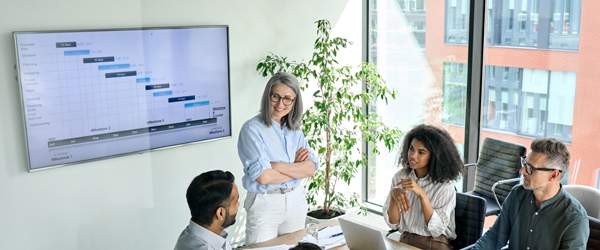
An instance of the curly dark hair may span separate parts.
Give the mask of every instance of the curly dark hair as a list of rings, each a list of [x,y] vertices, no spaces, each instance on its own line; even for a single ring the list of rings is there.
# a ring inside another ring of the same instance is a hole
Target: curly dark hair
[[[430,125],[421,124],[415,127],[404,136],[399,159],[398,164],[402,166],[406,174],[410,174],[412,171],[409,164],[409,158],[408,153],[409,147],[413,139],[420,141],[430,152],[428,171],[429,176],[434,183],[456,180],[460,177],[460,175],[465,173],[465,167],[454,141],[448,132],[443,129]]]

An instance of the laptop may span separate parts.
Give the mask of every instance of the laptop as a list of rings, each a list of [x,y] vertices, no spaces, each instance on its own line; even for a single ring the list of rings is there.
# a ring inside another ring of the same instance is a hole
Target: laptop
[[[347,247],[351,250],[406,250],[411,249],[384,239],[385,232],[383,232],[377,229],[341,218],[338,218],[339,223],[346,241]]]

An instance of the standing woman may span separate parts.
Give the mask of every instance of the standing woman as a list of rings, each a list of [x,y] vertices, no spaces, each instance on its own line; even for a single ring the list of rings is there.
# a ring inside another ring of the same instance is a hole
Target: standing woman
[[[401,232],[400,241],[422,249],[452,249],[449,240],[456,238],[455,229],[454,210],[456,203],[456,193],[453,181],[458,179],[461,173],[464,173],[464,166],[459,153],[452,138],[445,130],[432,126],[423,124],[414,128],[405,135],[402,145],[399,164],[403,167],[394,175],[388,197],[383,208],[384,219],[391,228]]]
[[[244,167],[243,186],[248,191],[244,206],[247,212],[246,225],[246,244],[250,245],[272,239],[284,234],[290,233],[304,228],[307,209],[305,190],[301,184],[302,180],[313,175],[318,166],[316,157],[310,149],[301,129],[303,110],[300,86],[296,77],[288,73],[280,73],[274,75],[267,83],[261,100],[260,113],[246,122],[241,128],[238,144],[238,154]]]

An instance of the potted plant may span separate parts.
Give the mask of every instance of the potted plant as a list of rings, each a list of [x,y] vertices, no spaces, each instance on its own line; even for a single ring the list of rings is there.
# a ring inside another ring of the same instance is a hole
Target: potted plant
[[[387,102],[388,98],[395,98],[397,92],[389,88],[373,64],[363,63],[357,68],[346,65],[340,65],[336,59],[339,50],[352,44],[349,40],[337,37],[330,38],[331,24],[326,20],[318,20],[317,25],[317,38],[314,44],[314,51],[310,60],[307,63],[289,60],[285,57],[271,53],[259,61],[256,69],[263,77],[269,77],[280,71],[291,73],[304,83],[301,90],[313,89],[313,106],[307,109],[303,118],[303,131],[310,147],[317,152],[320,166],[314,176],[308,179],[307,202],[312,207],[316,206],[317,210],[310,212],[309,216],[321,219],[334,217],[342,213],[342,208],[355,207],[359,205],[359,196],[355,193],[350,194],[337,190],[336,185],[342,180],[349,185],[360,167],[366,167],[368,163],[367,155],[362,149],[363,142],[367,142],[369,151],[378,155],[377,143],[382,141],[389,151],[393,149],[400,143],[401,131],[387,126],[383,123],[376,113],[368,113],[364,107],[372,107],[378,98]],[[361,206],[362,212],[366,212],[366,208]],[[316,202],[321,197],[321,203]]]

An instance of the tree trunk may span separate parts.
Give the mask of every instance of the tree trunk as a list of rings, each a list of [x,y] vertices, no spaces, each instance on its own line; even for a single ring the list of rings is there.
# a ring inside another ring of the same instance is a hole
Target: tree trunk
[[[330,199],[329,194],[330,196],[330,173],[332,149],[332,138],[330,125],[328,124],[326,127],[326,147],[325,178],[325,194],[323,207],[324,211],[328,214],[330,211],[330,207],[331,205],[329,201]],[[327,115],[327,117],[330,118],[330,114],[328,110]]]

